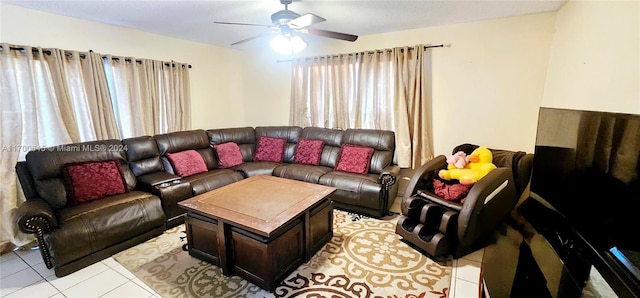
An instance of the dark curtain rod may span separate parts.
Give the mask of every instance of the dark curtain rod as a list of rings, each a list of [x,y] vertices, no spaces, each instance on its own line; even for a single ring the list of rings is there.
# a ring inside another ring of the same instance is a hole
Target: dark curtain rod
[[[10,47],[10,50],[23,51],[25,51],[25,48],[19,47]],[[42,51],[44,54],[51,55],[51,51],[49,50],[43,49]],[[163,64],[166,66],[170,66],[175,67],[175,63],[169,63],[167,62]],[[73,53],[65,51],[65,56],[70,57],[71,57]],[[34,53],[38,53],[40,49],[36,48],[32,48],[32,52]],[[80,52],[79,56],[81,59],[85,59],[86,55]],[[117,57],[112,57],[113,62],[114,61],[119,62],[121,59]],[[123,60],[127,62],[132,62],[132,59],[126,58]],[[142,60],[135,60],[135,62],[140,63],[142,63]],[[107,59],[109,57],[105,56],[102,56],[103,59]],[[192,66],[188,64],[188,68],[192,68]],[[3,47],[1,46],[0,46],[1,49]]]
[[[367,54],[374,54],[379,53],[390,52],[391,50],[392,49],[387,49],[385,50],[367,51],[355,53],[343,54],[342,55],[355,56],[361,55],[362,53]],[[303,59],[313,59],[317,58],[322,59],[329,57],[339,57],[340,55],[328,55],[326,56],[308,57]],[[443,44],[439,44],[441,45],[426,45],[424,46],[424,50],[431,48],[437,48],[446,46]],[[278,63],[283,62],[290,62],[294,60],[292,59],[288,59],[284,60],[279,60],[275,61]],[[413,50],[412,48],[408,48],[408,50]]]
[[[166,66],[170,66],[175,67],[175,63],[171,63],[165,62],[164,65]],[[112,60],[116,62],[120,62],[121,59],[117,57],[112,57]],[[133,62],[133,60],[129,58],[125,58],[124,61],[127,62]],[[136,63],[141,64],[142,62],[142,60],[135,60]],[[103,59],[108,59],[108,57],[106,56],[102,56]],[[188,68],[192,68],[192,66],[188,64]],[[81,58],[83,58],[82,56]]]

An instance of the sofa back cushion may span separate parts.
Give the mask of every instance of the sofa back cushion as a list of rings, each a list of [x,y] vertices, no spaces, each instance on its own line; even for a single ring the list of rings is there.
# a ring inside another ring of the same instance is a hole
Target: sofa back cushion
[[[128,192],[126,183],[119,160],[109,160],[107,161],[95,161],[65,164],[62,169],[70,205],[77,205],[86,202],[103,198],[108,196],[120,194]]]
[[[206,131],[202,130],[192,130],[190,131],[183,131],[164,134],[153,136],[158,146],[158,150],[166,172],[177,174],[166,156],[167,153],[174,153],[189,150],[195,150],[201,155],[206,165],[208,170],[217,169],[217,162],[212,149],[209,144],[209,139]]]
[[[134,175],[129,167],[123,144],[120,140],[103,140],[98,141],[70,144],[53,147],[40,151],[31,151],[26,156],[26,160],[27,166],[33,178],[34,185],[38,196],[47,202],[54,210],[63,208],[68,205],[68,196],[65,186],[64,178],[62,169],[64,165],[73,163],[99,161],[116,160],[120,163],[127,186],[128,190],[132,190],[136,185],[136,180]]]
[[[164,169],[160,156],[156,142],[151,136],[143,136],[141,137],[130,138],[122,140],[122,141],[131,170],[136,177],[157,172],[162,172]]]
[[[342,143],[342,139],[344,132],[343,130],[326,128],[312,127],[305,127],[302,132],[301,138],[321,140],[325,143],[324,144],[320,161],[320,165],[332,168],[336,167]]]
[[[293,163],[294,154],[298,139],[299,139],[303,128],[296,126],[269,126],[267,127],[255,127],[255,133],[256,141],[262,136],[274,138],[284,138],[286,141],[283,162],[288,163]]]
[[[244,127],[238,128],[215,129],[207,130],[207,132],[210,144],[212,146],[229,142],[233,142],[237,144],[240,149],[244,162],[253,161],[253,154],[255,149],[256,139],[254,129],[251,127]]]
[[[374,150],[370,163],[370,168],[368,172],[378,174],[382,172],[384,168],[392,164],[395,147],[395,135],[393,131],[384,130],[362,129],[346,129],[342,139],[342,144],[348,144],[364,146],[373,148]]]

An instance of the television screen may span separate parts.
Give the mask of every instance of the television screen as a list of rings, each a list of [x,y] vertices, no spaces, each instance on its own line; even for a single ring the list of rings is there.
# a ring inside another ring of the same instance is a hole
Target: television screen
[[[539,200],[545,201],[566,218],[570,225],[598,250],[605,251],[615,248],[631,251],[640,251],[640,237],[637,232],[640,227],[640,115],[547,108],[540,108],[531,186],[531,196]]]

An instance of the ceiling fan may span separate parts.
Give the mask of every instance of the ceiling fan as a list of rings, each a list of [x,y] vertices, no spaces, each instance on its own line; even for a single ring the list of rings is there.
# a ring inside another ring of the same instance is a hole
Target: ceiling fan
[[[288,9],[288,5],[294,0],[280,0],[286,9],[275,12],[271,16],[272,25],[265,25],[257,24],[214,21],[218,24],[234,25],[257,26],[271,28],[270,32],[238,41],[230,45],[235,45],[243,43],[269,35],[277,34],[270,44],[273,49],[279,52],[286,54],[295,53],[301,51],[307,44],[297,34],[299,33],[320,36],[354,42],[359,36],[343,33],[319,29],[308,28],[315,24],[326,21],[327,20],[315,14],[309,13],[302,15]]]

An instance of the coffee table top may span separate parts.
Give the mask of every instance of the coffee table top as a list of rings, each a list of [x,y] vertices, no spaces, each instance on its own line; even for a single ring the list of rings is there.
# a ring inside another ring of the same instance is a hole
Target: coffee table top
[[[269,237],[272,232],[322,200],[334,191],[332,187],[271,176],[260,175],[248,178],[196,196],[178,203],[179,207],[210,217],[238,225],[264,236]]]

